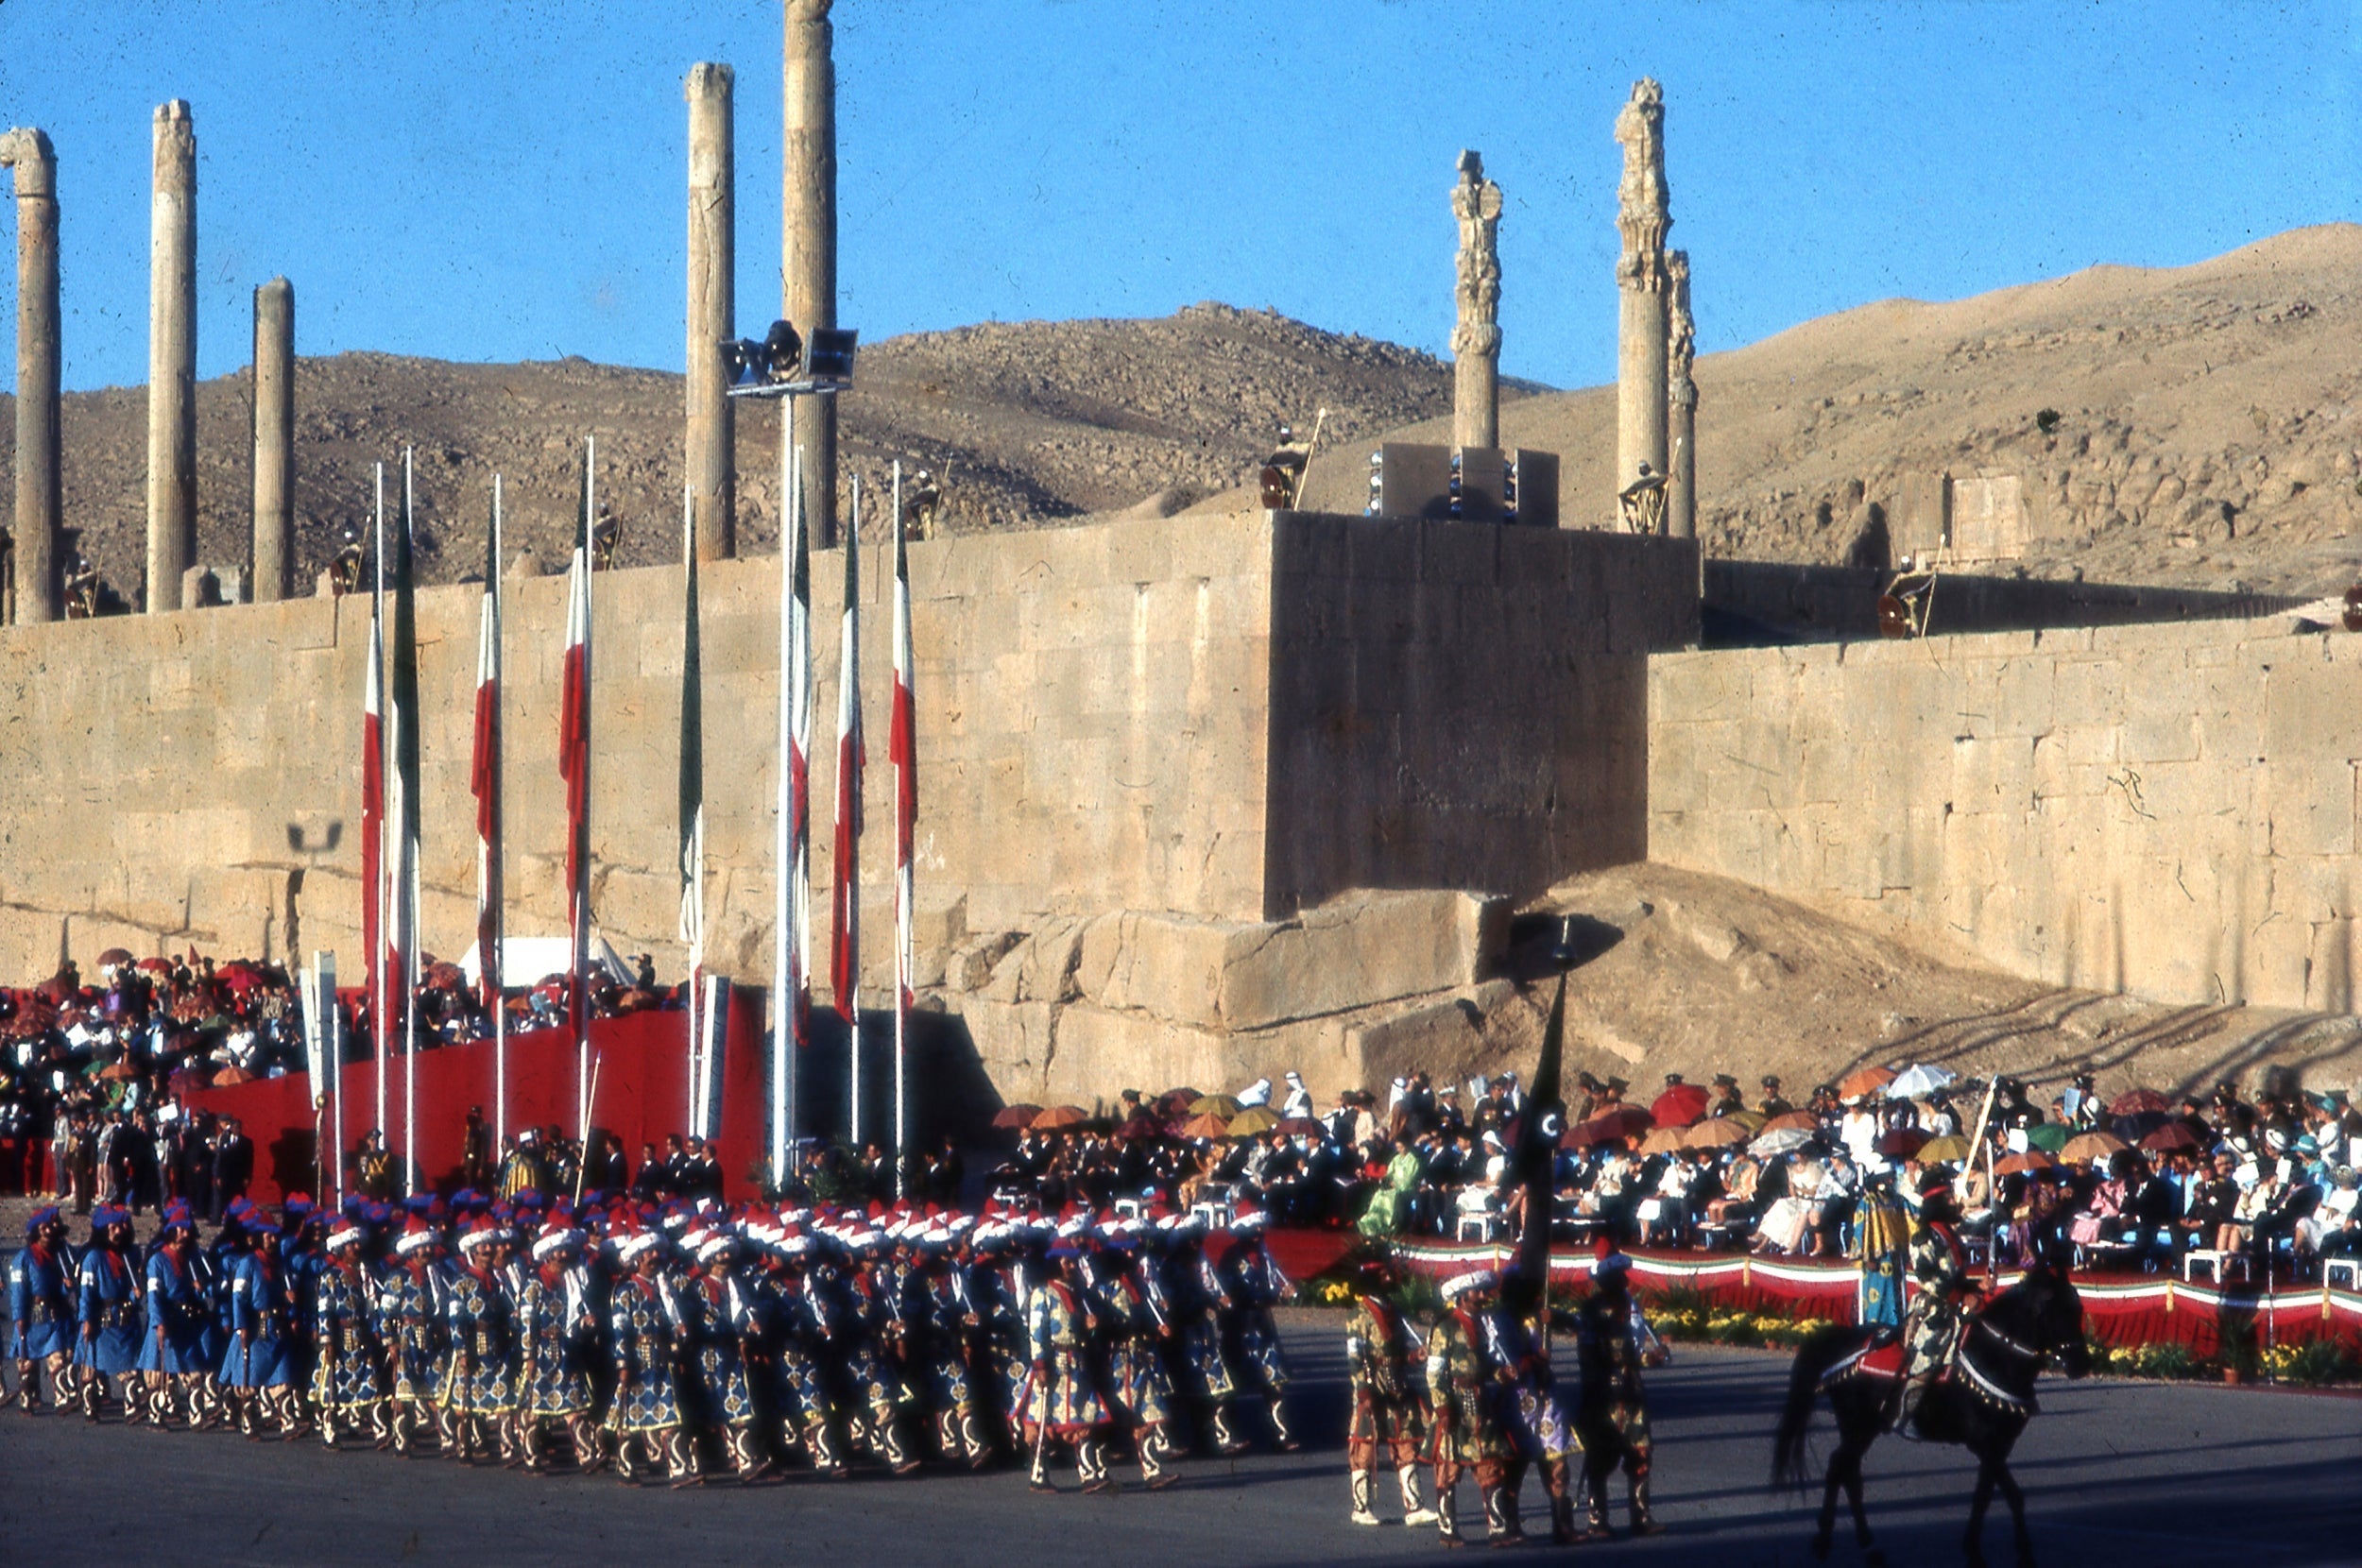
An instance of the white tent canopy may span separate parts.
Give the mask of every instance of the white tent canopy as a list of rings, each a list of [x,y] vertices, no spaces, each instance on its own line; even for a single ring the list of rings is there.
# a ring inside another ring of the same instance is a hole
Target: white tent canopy
[[[567,973],[572,967],[572,936],[521,936],[510,934],[500,939],[504,985],[510,989],[531,987],[549,976]],[[593,931],[589,944],[590,961],[594,969],[603,970],[616,984],[627,986],[634,980],[634,972],[615,947],[601,933]],[[481,981],[481,963],[478,945],[472,943],[458,964],[471,984]]]

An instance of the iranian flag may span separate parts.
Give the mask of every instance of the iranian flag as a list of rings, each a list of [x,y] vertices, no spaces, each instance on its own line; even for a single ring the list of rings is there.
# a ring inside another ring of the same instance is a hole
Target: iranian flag
[[[777,812],[771,1131],[771,1161],[776,1183],[783,1186],[790,1173],[796,1117],[795,1082],[799,1049],[809,1043],[811,941],[810,923],[810,758],[815,703],[811,641],[810,538],[803,509],[800,462],[789,439],[787,496],[791,497],[781,559],[779,739]]]
[[[687,997],[690,1123],[692,1130],[704,1134],[703,1117],[710,1099],[712,1065],[706,1052],[707,1034],[700,1022],[705,917],[703,888],[705,878],[705,814],[703,790],[702,707],[697,556],[694,524],[694,487],[684,489],[685,602],[683,630],[683,663],[677,792],[678,860],[681,878],[677,936],[688,951]]]
[[[889,757],[895,772],[897,870],[896,918],[895,1149],[899,1196],[909,1196],[902,1188],[909,1163],[900,1157],[908,1142],[908,1033],[914,999],[915,952],[914,930],[914,846],[917,794],[914,692],[915,661],[905,521],[900,490],[900,464],[894,464],[892,548],[894,576],[892,614],[894,677],[890,721]]]
[[[591,535],[594,504],[592,443],[587,439],[581,473],[579,535],[572,559],[560,703],[559,770],[566,786],[568,833],[565,859],[571,933],[570,1015],[577,1054],[577,1133],[587,1139],[589,1128],[590,838],[589,831],[591,652]]]
[[[505,1147],[506,1129],[505,1032],[501,967],[504,900],[502,871],[501,728],[500,707],[501,641],[502,479],[495,474],[488,530],[485,587],[480,612],[478,671],[470,786],[477,808],[479,890],[476,926],[481,994],[493,1028],[495,1082],[494,1149]]]
[[[420,736],[414,566],[415,509],[412,452],[404,449],[402,505],[395,545],[391,642],[388,650],[387,707],[391,774],[387,805],[389,822],[394,834],[388,995],[401,1002],[404,1069],[402,1139],[406,1191],[417,1191],[416,1103],[416,1060],[420,1042],[417,1012],[419,962],[420,869],[422,827]]]

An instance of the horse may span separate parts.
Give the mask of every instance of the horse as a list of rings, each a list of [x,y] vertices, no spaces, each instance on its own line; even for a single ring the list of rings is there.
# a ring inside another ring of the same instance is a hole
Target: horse
[[[1982,1526],[1996,1486],[2010,1508],[2019,1568],[2030,1568],[2033,1557],[2021,1490],[2008,1468],[2007,1457],[2037,1408],[2033,1385],[2045,1363],[2055,1359],[2071,1379],[2090,1371],[2081,1302],[2064,1270],[2045,1262],[2034,1264],[2017,1285],[1996,1296],[1963,1327],[1959,1355],[1947,1378],[1927,1389],[1913,1423],[1921,1439],[1967,1447],[1979,1464],[1964,1545],[1970,1568],[1983,1568]],[[1882,1568],[1885,1555],[1874,1544],[1862,1498],[1862,1457],[1891,1423],[1903,1389],[1901,1377],[1863,1368],[1864,1354],[1873,1349],[1873,1330],[1835,1324],[1809,1337],[1799,1349],[1774,1445],[1772,1486],[1808,1486],[1806,1438],[1821,1395],[1825,1391],[1838,1423],[1840,1443],[1828,1462],[1813,1547],[1817,1560],[1829,1557],[1840,1487],[1848,1497],[1857,1542],[1871,1568]]]

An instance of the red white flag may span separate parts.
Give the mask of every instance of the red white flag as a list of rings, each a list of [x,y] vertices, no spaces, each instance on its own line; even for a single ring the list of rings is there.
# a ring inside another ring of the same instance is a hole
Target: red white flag
[[[566,878],[569,895],[572,956],[569,992],[571,1021],[577,1049],[577,1100],[579,1132],[587,1136],[590,1109],[588,1103],[590,997],[589,819],[591,653],[590,646],[591,603],[592,448],[587,440],[582,477],[581,528],[572,560],[560,707],[559,771],[567,786]]]
[[[893,532],[893,630],[894,683],[890,722],[889,755],[896,775],[898,1007],[906,1015],[914,1001],[914,842],[917,802],[912,609],[904,522],[899,494],[899,466],[897,462]]]
[[[770,1157],[776,1185],[786,1186],[791,1172],[797,1110],[794,1089],[799,1050],[809,1041],[810,899],[810,763],[814,698],[811,648],[810,546],[802,504],[801,469],[791,438],[783,443],[789,453],[787,537],[783,541],[780,617],[779,771],[778,783]]]
[[[491,1022],[495,1045],[494,1148],[501,1146],[507,1133],[502,960],[504,894],[502,873],[501,729],[500,713],[501,629],[502,482],[495,474],[488,536],[487,566],[480,617],[479,654],[470,787],[477,805],[479,868],[477,943],[481,994]]]
[[[840,671],[832,900],[834,941],[830,977],[838,1013],[849,1023],[857,1024],[859,974],[858,845],[862,827],[862,780],[865,760],[860,695],[858,546],[859,507],[857,481],[851,528],[845,541],[845,579]],[[858,1101],[859,1068],[857,1060],[853,1079]]]

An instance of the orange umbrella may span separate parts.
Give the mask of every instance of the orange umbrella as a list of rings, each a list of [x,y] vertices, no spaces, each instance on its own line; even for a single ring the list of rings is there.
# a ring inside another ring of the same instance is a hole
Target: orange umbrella
[[[136,1070],[128,1061],[120,1059],[110,1064],[96,1075],[102,1080],[112,1082],[120,1082],[131,1080],[137,1076]]]
[[[1042,1112],[1033,1119],[1030,1125],[1034,1130],[1052,1131],[1075,1127],[1090,1119],[1088,1113],[1076,1106],[1067,1105],[1051,1108]]]
[[[1759,1131],[1763,1133],[1789,1130],[1816,1133],[1820,1130],[1819,1118],[1810,1111],[1793,1110],[1772,1117],[1767,1121]]]
[[[1747,1142],[1753,1134],[1739,1121],[1730,1118],[1716,1118],[1702,1122],[1687,1130],[1683,1139],[1682,1147],[1694,1150],[1723,1148]]]
[[[1228,1120],[1217,1113],[1207,1112],[1192,1117],[1180,1125],[1178,1132],[1181,1136],[1194,1139],[1198,1138],[1220,1139],[1229,1136]]]
[[[2105,1131],[2094,1131],[2078,1135],[2067,1142],[2061,1152],[2063,1159],[2069,1163],[2105,1160],[2129,1147],[2124,1139]]]
[[[2039,1170],[2056,1168],[2058,1162],[2053,1156],[2042,1150],[2030,1149],[2023,1152],[2013,1153],[2000,1160],[1994,1168],[1997,1174],[2008,1175],[2028,1173]]]
[[[1839,1097],[1848,1099],[1878,1094],[1898,1076],[1895,1071],[1883,1067],[1871,1067],[1858,1070],[1841,1080],[1838,1086]]]
[[[213,1085],[216,1087],[233,1085],[253,1082],[251,1075],[234,1065],[223,1068],[214,1077]]]
[[[1640,1146],[1640,1152],[1649,1155],[1676,1152],[1683,1147],[1684,1128],[1667,1126],[1656,1128],[1650,1132]]]
[[[1021,1103],[1005,1106],[993,1116],[990,1125],[997,1129],[1023,1129],[1029,1127],[1041,1113],[1041,1107]]]

